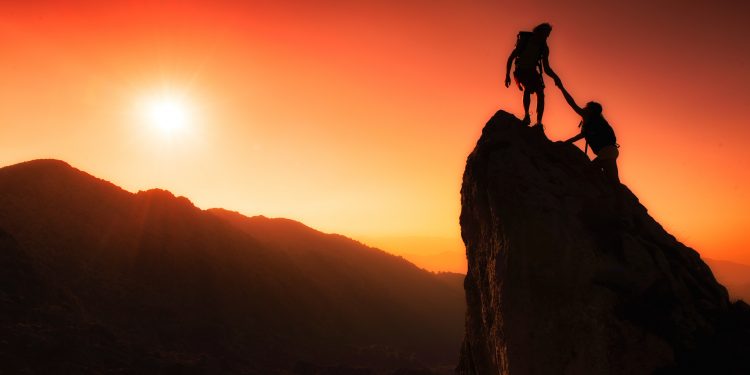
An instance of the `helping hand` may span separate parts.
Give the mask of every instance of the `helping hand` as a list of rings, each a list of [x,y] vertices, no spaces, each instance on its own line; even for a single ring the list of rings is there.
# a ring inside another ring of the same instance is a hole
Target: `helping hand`
[[[505,82],[505,87],[508,88],[510,86],[511,80],[509,75],[506,75]]]

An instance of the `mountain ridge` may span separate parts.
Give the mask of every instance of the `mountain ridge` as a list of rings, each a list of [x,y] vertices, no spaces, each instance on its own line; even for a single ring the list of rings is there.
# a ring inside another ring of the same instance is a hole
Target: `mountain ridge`
[[[0,168],[0,230],[8,240],[0,241],[0,266],[21,270],[15,274],[2,270],[17,286],[0,286],[0,304],[15,314],[0,315],[0,331],[7,339],[0,349],[8,357],[3,367],[9,371],[45,371],[45,362],[77,372],[101,372],[124,367],[140,373],[159,373],[168,367],[188,371],[234,373],[269,373],[294,370],[294,363],[337,368],[367,368],[374,374],[389,374],[399,368],[430,368],[443,374],[452,367],[462,331],[463,297],[457,279],[427,272],[407,261],[339,235],[324,234],[293,220],[229,215],[227,211],[198,209],[188,199],[157,188],[131,193],[57,160],[40,160]],[[25,294],[40,296],[33,301],[22,298]],[[42,361],[50,349],[57,355]]]

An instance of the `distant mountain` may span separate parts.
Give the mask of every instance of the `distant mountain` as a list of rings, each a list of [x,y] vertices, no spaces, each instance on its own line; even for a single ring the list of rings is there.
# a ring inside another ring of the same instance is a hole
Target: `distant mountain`
[[[249,217],[221,209],[202,211],[186,199],[158,189],[133,194],[55,160],[38,160],[0,168],[0,372],[151,373],[315,373],[389,373],[399,368],[453,368],[463,329],[464,300],[461,275],[429,273],[404,260],[339,235],[325,234],[292,220]]]
[[[466,272],[466,257],[464,252],[454,251],[443,251],[445,252],[431,253],[404,253],[402,256],[418,265],[430,270],[445,270],[465,274]]]
[[[357,236],[358,239],[391,253],[401,256],[420,267],[433,271],[447,271],[465,274],[467,269],[466,257],[464,245],[460,238],[430,237],[432,236]]]
[[[741,264],[727,261],[711,259],[704,259],[706,263],[710,266],[717,280],[722,284],[726,286],[731,298],[736,299],[741,299],[747,302],[750,302],[750,265]]]

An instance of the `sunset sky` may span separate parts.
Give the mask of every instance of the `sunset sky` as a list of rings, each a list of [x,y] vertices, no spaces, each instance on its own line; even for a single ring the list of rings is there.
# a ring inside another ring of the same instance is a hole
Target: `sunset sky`
[[[520,91],[503,87],[504,67],[518,31],[548,20],[552,25],[550,63],[579,103],[597,99],[619,137],[621,179],[675,237],[708,257],[750,264],[750,120],[748,17],[750,2],[732,1],[468,1],[410,0],[312,1],[44,1],[0,3],[0,166],[38,158],[56,158],[133,192],[158,187],[189,198],[200,208],[223,207],[247,214],[293,218],[322,231],[340,233],[396,253],[420,256],[449,252],[431,269],[464,270],[458,222],[461,177],[465,161],[488,118],[500,108],[522,116]],[[576,134],[578,121],[548,77],[545,125],[549,139],[562,140]],[[155,124],[150,108],[166,101],[179,108],[184,121],[170,130]]]

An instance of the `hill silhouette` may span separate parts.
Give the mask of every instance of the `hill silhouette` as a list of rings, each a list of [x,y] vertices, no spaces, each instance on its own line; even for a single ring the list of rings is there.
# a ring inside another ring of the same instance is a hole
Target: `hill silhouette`
[[[133,194],[57,160],[36,160],[0,169],[0,335],[1,368],[8,372],[143,373],[357,373],[388,374],[399,369],[431,368],[436,371],[453,366],[460,341],[464,308],[460,276],[427,272],[400,258],[338,235],[324,234],[292,220],[249,217],[221,209],[200,210],[187,199],[156,189]]]
[[[742,301],[730,302],[726,289],[718,283],[697,252],[681,244],[658,224],[625,186],[610,184],[579,149],[563,142],[551,142],[539,131],[523,126],[520,119],[500,110],[488,122],[467,161],[462,188],[461,228],[470,267],[466,279],[467,316],[466,333],[458,370],[459,374],[750,374],[750,307]],[[618,212],[615,189],[623,196],[622,211]]]
[[[750,301],[750,265],[743,264],[727,261],[712,259],[703,259],[711,268],[718,281],[727,287],[730,297],[736,299],[741,299],[745,301]]]

